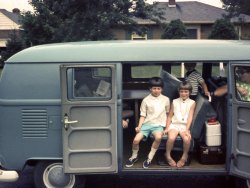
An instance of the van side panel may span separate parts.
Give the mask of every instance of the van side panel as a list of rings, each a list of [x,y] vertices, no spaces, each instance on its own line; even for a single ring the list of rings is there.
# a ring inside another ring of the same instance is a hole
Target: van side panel
[[[47,158],[53,158],[57,159],[62,157],[61,118],[61,109],[59,68],[59,64],[14,64],[8,63],[5,67],[2,74],[0,85],[0,157],[0,161],[5,168],[21,169],[25,163],[26,160],[30,159]]]

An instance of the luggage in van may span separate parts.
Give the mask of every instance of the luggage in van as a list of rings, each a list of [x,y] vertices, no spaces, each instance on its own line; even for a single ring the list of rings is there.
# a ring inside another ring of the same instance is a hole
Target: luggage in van
[[[221,144],[221,127],[220,123],[214,118],[213,118],[209,119],[209,120],[205,122],[206,126],[206,145],[209,146],[220,146]]]
[[[205,144],[200,144],[198,150],[198,161],[202,164],[223,164],[225,161],[225,153],[222,146],[208,146]]]

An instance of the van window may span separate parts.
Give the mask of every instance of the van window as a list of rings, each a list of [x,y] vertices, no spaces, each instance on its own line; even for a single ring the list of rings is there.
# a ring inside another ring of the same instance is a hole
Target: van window
[[[246,101],[250,101],[250,66],[236,66],[234,72],[235,70],[235,89],[236,95],[238,99],[239,100]]]
[[[132,66],[131,69],[131,77],[134,78],[148,78],[155,77],[155,76],[159,77],[161,73],[162,67],[161,65],[147,65],[143,66]]]
[[[172,64],[171,67],[171,73],[174,77],[178,78],[185,77],[183,76],[182,75],[182,71],[183,73],[182,67],[182,63],[174,63],[176,64]]]
[[[111,69],[106,67],[99,68],[93,67],[83,67],[79,68],[74,68],[73,71],[73,76],[72,83],[73,81],[73,86],[72,93],[73,91],[72,98],[75,99],[84,98],[90,100],[95,100],[98,98],[105,100],[107,100],[111,98]],[[70,77],[67,78],[70,79]]]
[[[217,62],[219,63],[213,63],[212,66],[212,77],[218,76],[223,77],[227,77],[228,74],[227,69],[227,63],[221,62]]]
[[[101,77],[110,78],[111,77],[111,73],[110,68],[96,68],[94,69],[93,70],[93,76],[96,77]]]
[[[185,74],[187,71],[185,69],[184,65],[190,63],[196,63],[195,69],[201,74],[202,74],[202,70],[203,64],[202,62],[197,62],[193,61],[195,62],[184,62],[172,64],[171,69],[171,74],[176,77],[179,78],[184,78]]]

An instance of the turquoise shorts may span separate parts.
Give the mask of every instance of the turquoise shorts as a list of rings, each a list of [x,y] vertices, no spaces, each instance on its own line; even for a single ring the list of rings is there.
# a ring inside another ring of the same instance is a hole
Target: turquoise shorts
[[[160,126],[157,126],[148,124],[146,125],[142,125],[140,132],[142,133],[145,139],[147,139],[149,135],[150,135],[155,132],[159,132],[162,133],[164,129],[163,127],[159,125]]]

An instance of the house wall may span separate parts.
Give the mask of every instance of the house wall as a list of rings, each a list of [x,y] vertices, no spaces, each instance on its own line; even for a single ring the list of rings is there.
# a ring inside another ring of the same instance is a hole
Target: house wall
[[[159,26],[155,26],[153,27],[152,28],[152,35],[153,39],[161,39],[161,36],[163,32],[163,29]]]
[[[197,39],[207,39],[211,31],[212,24],[201,25],[199,24],[186,24],[186,27],[189,29],[197,29],[198,33],[197,34]],[[118,40],[131,40],[131,33],[121,28],[116,28],[112,29],[114,36],[115,39]],[[163,28],[158,25],[151,25],[149,30],[148,33],[148,39],[161,39],[161,36],[163,32]]]
[[[5,30],[0,30],[0,48],[5,48],[6,46],[7,39],[9,38],[9,31]]]
[[[212,24],[205,24],[201,26],[201,39],[207,39],[210,34],[212,30]]]
[[[112,29],[112,30],[114,37],[115,40],[127,40],[126,37],[126,31],[124,29],[120,28],[114,28],[116,29]]]
[[[6,38],[4,39],[9,38],[9,35],[10,31],[8,30],[0,30],[0,39],[2,39]]]
[[[250,24],[248,24],[244,25],[241,29],[241,39],[244,40],[250,40]]]

